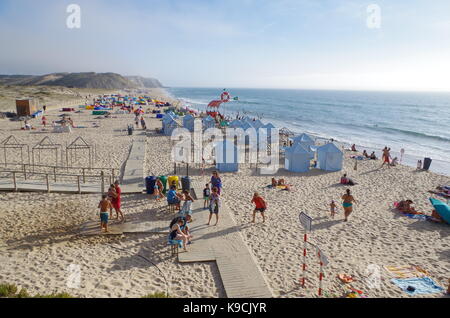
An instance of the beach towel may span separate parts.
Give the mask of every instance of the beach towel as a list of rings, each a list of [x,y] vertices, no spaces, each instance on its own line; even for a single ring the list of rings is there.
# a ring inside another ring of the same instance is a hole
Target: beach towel
[[[403,214],[409,218],[414,219],[423,220],[427,220],[431,219],[431,216],[420,214]]]
[[[401,266],[384,266],[384,267],[393,277],[405,279],[406,278],[411,278],[424,277],[428,275],[427,271],[418,266],[410,265],[405,265]]]
[[[423,277],[421,278],[399,279],[392,279],[391,281],[399,287],[405,292],[412,296],[422,294],[426,294],[439,293],[444,291],[444,289],[436,284],[431,278],[427,277]],[[408,291],[408,287],[414,288]]]

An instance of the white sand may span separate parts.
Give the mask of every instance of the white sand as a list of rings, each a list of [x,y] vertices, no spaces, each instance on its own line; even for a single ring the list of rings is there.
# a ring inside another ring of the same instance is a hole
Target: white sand
[[[294,192],[266,189],[272,176],[256,176],[254,170],[244,166],[238,174],[223,174],[224,201],[239,224],[249,224],[252,208],[250,201],[254,191],[260,192],[268,200],[267,222],[241,227],[243,235],[277,297],[316,297],[318,285],[318,260],[312,256],[308,259],[309,269],[306,289],[301,289],[298,282],[301,275],[303,238],[298,219],[299,211],[305,211],[314,218],[314,231],[310,236],[310,241],[319,245],[331,262],[325,269],[324,289],[330,294],[342,295],[342,285],[336,277],[340,272],[352,275],[358,280],[353,286],[364,291],[368,297],[409,297],[389,281],[389,276],[381,267],[387,265],[419,265],[430,272],[432,278],[443,287],[447,287],[450,267],[450,226],[410,219],[390,210],[393,202],[408,198],[413,200],[418,210],[431,213],[428,191],[442,184],[450,184],[450,178],[427,172],[419,172],[404,166],[378,170],[380,162],[359,162],[358,171],[353,171],[353,163],[346,152],[345,170],[339,173],[311,172],[307,174],[295,174],[280,170],[277,178],[283,177],[293,186]],[[79,238],[73,230],[87,220],[96,220],[97,195],[22,194],[0,193],[0,240],[2,264],[0,271],[0,282],[16,283],[29,289],[31,293],[45,293],[66,291],[79,297],[138,297],[154,292],[164,292],[167,286],[158,269],[135,255],[141,254],[153,261],[162,269],[169,283],[169,295],[176,297],[221,297],[225,296],[216,265],[212,263],[181,265],[169,257],[164,236],[129,235],[122,237]],[[132,138],[125,134],[126,125],[133,122],[133,115],[116,115],[119,118],[96,120],[101,123],[101,128],[80,129],[69,135],[48,134],[62,145],[81,135],[98,148],[97,166],[121,167],[127,157]],[[167,136],[148,137],[145,170],[148,175],[173,174],[173,165],[170,161],[170,147]],[[331,199],[338,201],[346,188],[336,183],[345,171],[359,184],[351,188],[358,203],[348,223],[344,223],[342,207],[334,220],[330,218],[328,205]],[[138,218],[144,213],[152,218],[170,220],[168,216],[154,209],[165,204],[152,202],[144,195],[123,196],[123,209],[127,217]],[[13,133],[22,141],[31,145],[47,135],[20,131],[9,132],[17,123],[0,120],[0,140]],[[71,264],[81,265],[82,277],[80,290],[66,288],[67,266]],[[367,267],[372,264],[379,266],[382,279],[380,288],[369,288]],[[73,116],[76,125],[87,124],[94,116],[86,115]],[[147,125],[153,128],[162,125],[159,120],[147,118]],[[209,181],[209,176],[194,175],[193,181],[203,183]],[[117,245],[130,253],[111,248]],[[185,175],[184,167],[178,175]],[[436,294],[425,297],[441,297]]]

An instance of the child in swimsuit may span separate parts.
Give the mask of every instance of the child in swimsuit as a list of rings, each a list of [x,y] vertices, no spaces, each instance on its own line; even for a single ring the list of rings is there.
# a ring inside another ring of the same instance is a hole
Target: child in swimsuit
[[[101,231],[105,230],[105,232],[108,232],[108,218],[109,214],[108,213],[108,209],[112,209],[112,207],[111,203],[108,199],[107,195],[103,195],[98,207],[100,209]]]
[[[204,209],[206,209],[209,204],[210,197],[211,193],[209,185],[209,184],[210,183],[206,184],[204,189],[203,190],[204,205]]]
[[[209,219],[207,225],[210,225],[211,219],[213,214],[217,215],[216,216],[216,220],[215,227],[218,223],[219,218],[220,198],[220,196],[218,192],[218,188],[216,187],[215,186],[212,190],[212,192],[210,198],[210,204],[209,208],[210,212]]]
[[[160,180],[158,178],[154,186],[154,194],[155,200],[159,202],[162,196],[161,192],[162,184]]]
[[[333,219],[337,211],[337,207],[334,200],[332,200],[330,204],[330,208],[331,216]]]

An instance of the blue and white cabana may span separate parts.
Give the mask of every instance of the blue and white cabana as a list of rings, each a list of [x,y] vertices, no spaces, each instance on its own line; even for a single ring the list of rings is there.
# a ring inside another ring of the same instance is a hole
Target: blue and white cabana
[[[317,148],[318,164],[318,168],[322,170],[329,171],[338,171],[342,170],[343,162],[343,152],[333,143],[329,143]]]
[[[179,124],[174,120],[172,118],[172,120],[167,122],[164,126],[164,134],[167,136],[173,135],[172,134],[175,129],[179,128]]]
[[[171,115],[167,114],[165,115],[164,116],[162,120],[162,130],[165,131],[166,124],[169,123],[169,122],[174,120],[174,119]]]
[[[308,172],[310,168],[310,161],[314,158],[314,154],[299,143],[292,147],[288,148],[285,154],[285,169],[292,172]]]
[[[237,120],[234,120],[230,123],[228,127],[233,128],[242,128],[242,125],[241,121],[240,121],[236,119]]]
[[[239,154],[238,149],[232,141],[228,140],[224,140],[215,144],[215,149],[216,169],[221,172],[235,172],[239,171],[239,160],[238,162]]]
[[[210,117],[212,116],[207,116],[209,117],[204,118],[202,122],[204,131],[205,130],[211,128],[215,128],[216,123],[214,118]]]
[[[315,142],[313,138],[308,135],[304,133],[294,138],[293,139],[293,145],[300,144],[309,150],[311,146],[315,146]]]
[[[253,127],[255,127],[255,129],[258,129],[264,126],[264,125],[259,119],[253,122]]]
[[[183,127],[187,129],[191,132],[195,131],[194,130],[194,127],[195,117],[190,114],[189,114],[185,116],[184,115],[183,122]]]

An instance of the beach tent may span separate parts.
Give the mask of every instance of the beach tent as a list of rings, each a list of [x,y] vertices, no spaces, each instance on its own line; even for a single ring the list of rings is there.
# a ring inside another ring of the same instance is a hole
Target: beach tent
[[[272,123],[269,123],[262,126],[257,130],[258,142],[259,144],[260,138],[260,130],[264,130],[265,133],[267,137],[267,142],[270,143],[272,142],[271,134],[273,129],[274,131],[275,127]]]
[[[314,158],[314,154],[306,148],[300,144],[296,144],[296,145],[292,147],[287,149],[285,155],[285,169],[292,172],[308,172],[310,168],[310,160]]]
[[[164,132],[166,124],[174,120],[174,119],[171,115],[167,114],[162,118],[162,128]]]
[[[249,120],[244,120],[245,124],[246,123],[250,126],[256,129],[255,122],[253,120],[247,119]]]
[[[173,131],[177,128],[179,128],[179,124],[174,120],[170,120],[172,121],[167,122],[164,127],[164,133],[167,137],[168,136],[172,135]]]
[[[338,171],[342,170],[343,162],[343,152],[333,143],[329,143],[317,148],[318,162],[318,168],[322,170],[329,171]]]
[[[241,127],[244,131],[251,128],[254,128],[249,122],[245,121],[241,121]]]
[[[238,149],[232,141],[228,140],[224,140],[215,144],[216,169],[221,172],[235,172],[239,171],[239,164],[238,160],[239,156]]]
[[[183,127],[187,129],[191,132],[195,131],[194,130],[194,127],[195,117],[189,114],[185,116],[184,115],[183,122]]]
[[[270,135],[272,130],[273,129],[277,128],[271,123],[267,123],[269,124],[266,124],[261,127],[262,129],[266,129],[267,130],[267,134]]]
[[[172,111],[170,111],[166,113],[166,115],[170,115],[173,119],[178,119],[178,115],[177,115]]]
[[[202,122],[203,124],[203,129],[205,130],[211,128],[215,128],[215,119],[210,116],[209,116],[205,118],[204,118]]]
[[[230,123],[228,127],[233,128],[242,128],[242,123],[240,121],[236,119],[237,120],[234,120]]]
[[[293,144],[300,144],[307,148],[315,145],[315,141],[308,135],[304,133],[294,138],[293,139]]]
[[[253,126],[257,129],[258,129],[264,126],[264,125],[259,119],[253,122]]]

